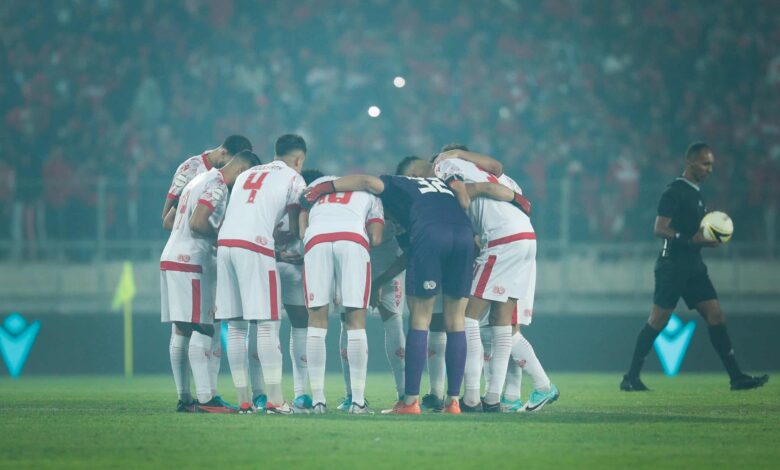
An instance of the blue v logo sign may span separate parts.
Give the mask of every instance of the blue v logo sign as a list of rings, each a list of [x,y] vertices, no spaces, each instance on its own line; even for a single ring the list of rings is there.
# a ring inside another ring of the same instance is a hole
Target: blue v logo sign
[[[677,375],[694,332],[696,324],[692,321],[684,325],[680,318],[672,314],[666,327],[659,335],[654,342],[654,346],[665,374],[671,377]]]
[[[12,378],[17,378],[20,374],[27,357],[40,329],[40,322],[36,321],[28,325],[23,317],[17,313],[11,313],[4,321],[0,330],[0,351],[9,373]]]

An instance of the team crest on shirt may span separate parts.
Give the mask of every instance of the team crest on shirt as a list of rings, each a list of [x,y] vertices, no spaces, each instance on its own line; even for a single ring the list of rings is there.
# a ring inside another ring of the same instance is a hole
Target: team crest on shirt
[[[257,236],[255,239],[256,243],[257,243],[264,246],[267,245],[268,241],[269,240],[265,237],[261,236]]]
[[[524,316],[527,317],[531,317],[532,315],[532,310],[530,309],[525,309],[524,312]]]
[[[178,188],[182,188],[186,185],[187,181],[187,177],[183,174],[176,174],[174,180],[174,185]]]
[[[191,259],[192,258],[188,255],[184,254],[181,254],[177,256],[177,261],[186,263],[190,261]]]
[[[505,288],[501,286],[495,286],[493,289],[493,293],[499,295],[503,295],[505,292]]]
[[[433,290],[435,289],[437,285],[435,281],[431,280],[427,281],[426,280],[423,284],[423,288],[426,290]]]

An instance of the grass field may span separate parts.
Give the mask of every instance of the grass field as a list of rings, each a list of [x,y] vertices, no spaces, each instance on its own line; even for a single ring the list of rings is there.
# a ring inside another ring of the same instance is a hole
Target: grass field
[[[26,378],[16,381],[0,379],[0,468],[84,467],[271,468],[484,468],[631,468],[780,468],[780,386],[776,380],[758,391],[730,392],[724,375],[685,375],[672,379],[647,374],[646,381],[654,391],[642,394],[619,393],[617,374],[552,374],[563,395],[558,402],[537,413],[507,415],[479,414],[455,416],[430,413],[415,417],[389,416],[349,416],[335,411],[323,416],[198,415],[175,413],[172,380],[166,376],[150,376],[133,379],[85,377],[75,378]],[[393,398],[390,375],[380,374],[369,376],[367,394],[374,409],[391,406]],[[340,376],[328,376],[329,401],[334,408],[341,392]],[[234,397],[228,376],[221,377],[225,399]]]

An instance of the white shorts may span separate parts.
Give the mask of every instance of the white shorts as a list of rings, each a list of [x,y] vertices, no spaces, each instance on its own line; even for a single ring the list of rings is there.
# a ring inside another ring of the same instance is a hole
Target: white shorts
[[[472,296],[491,301],[505,302],[510,298],[517,298],[517,310],[513,316],[513,324],[527,325],[531,323],[532,317],[536,278],[536,240],[520,240],[514,242],[483,249],[475,262],[475,268],[471,291]]]
[[[305,306],[305,300],[303,286],[303,265],[298,265],[281,262],[277,262],[277,267],[281,284],[281,294],[282,304],[294,306]]]
[[[280,309],[279,302],[281,295],[275,258],[243,248],[219,246],[217,255],[216,318],[221,320],[225,319],[242,318],[246,320],[280,320]]]
[[[381,286],[380,307],[381,307],[394,314],[402,314],[404,309],[405,301],[405,273],[404,271]]]
[[[200,324],[213,324],[214,318],[216,280],[214,274],[214,268],[206,268],[201,272],[196,272],[168,269],[160,271],[161,291],[161,322],[182,322]]]
[[[357,243],[351,241],[320,242],[309,249],[304,256],[305,267],[304,272],[304,288],[307,307],[313,308],[322,306],[330,303],[334,283],[339,294],[341,306],[352,308],[366,308],[368,303],[371,283],[371,269],[369,253],[364,247]]]

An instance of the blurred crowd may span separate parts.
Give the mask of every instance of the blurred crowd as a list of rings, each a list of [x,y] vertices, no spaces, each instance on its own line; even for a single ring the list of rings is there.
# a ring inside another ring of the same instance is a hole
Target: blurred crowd
[[[691,140],[707,140],[716,155],[716,170],[705,190],[711,206],[734,214],[741,240],[765,241],[780,198],[780,5],[774,0],[599,0],[490,0],[481,2],[440,0],[303,0],[299,2],[234,0],[137,1],[103,0],[10,0],[0,4],[3,31],[0,47],[0,240],[69,240],[91,236],[99,227],[110,238],[164,238],[158,220],[169,178],[179,162],[219,143],[228,133],[248,135],[262,159],[270,159],[274,137],[287,132],[300,133],[308,140],[310,163],[328,173],[387,172],[403,155],[431,155],[444,144],[457,141],[502,160],[539,209],[534,220],[541,235],[559,238],[564,179],[570,190],[570,236],[573,241],[648,241],[659,193],[682,170],[684,149]],[[375,119],[365,112],[373,104],[382,110]],[[392,84],[396,75],[405,78],[404,88]]]

